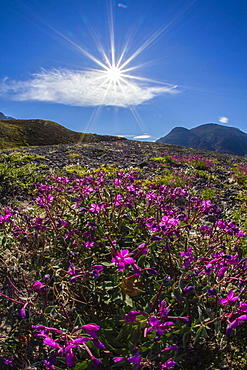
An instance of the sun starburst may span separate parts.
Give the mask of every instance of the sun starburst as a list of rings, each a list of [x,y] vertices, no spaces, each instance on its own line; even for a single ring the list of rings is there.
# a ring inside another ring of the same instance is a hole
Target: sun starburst
[[[137,111],[136,107],[162,94],[173,94],[177,92],[176,85],[153,80],[140,76],[135,72],[143,66],[135,64],[137,57],[154,44],[167,30],[169,24],[160,28],[150,35],[138,46],[134,50],[131,46],[133,40],[130,36],[119,54],[120,48],[119,40],[115,40],[115,33],[113,4],[113,0],[108,0],[108,26],[109,48],[103,46],[97,34],[89,21],[86,24],[95,43],[94,51],[97,50],[100,54],[97,55],[90,52],[80,44],[76,42],[44,20],[42,20],[54,33],[68,45],[92,62],[94,67],[77,70],[71,69],[63,69],[43,70],[39,73],[34,74],[28,81],[4,81],[0,87],[5,93],[12,93],[14,99],[21,101],[29,100],[46,101],[63,104],[85,107],[96,107],[86,128],[87,131],[103,106],[120,108],[128,108],[133,115],[138,125],[142,132],[146,132],[147,129],[142,121],[141,117]]]
[[[106,72],[106,77],[109,81],[110,82],[120,83],[121,78],[123,77],[123,72],[122,74],[121,68],[119,68],[112,66]]]

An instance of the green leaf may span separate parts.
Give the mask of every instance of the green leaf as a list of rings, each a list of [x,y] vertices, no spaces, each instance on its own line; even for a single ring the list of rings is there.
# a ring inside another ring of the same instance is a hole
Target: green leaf
[[[141,339],[143,335],[143,331],[140,326],[140,325],[136,325],[133,327],[132,340],[135,345],[140,339],[140,337]]]
[[[209,337],[205,326],[204,325],[202,332],[202,336],[206,338],[208,338]]]
[[[220,319],[219,318],[216,322],[215,320],[214,326],[215,324],[215,331],[216,335],[220,334],[220,331],[222,324]]]
[[[114,266],[116,264],[112,263],[106,262],[101,262],[102,265],[108,267]]]
[[[199,319],[200,323],[203,321],[202,312],[202,310],[200,306],[196,307],[198,308]]]
[[[196,344],[202,335],[202,334],[204,327],[202,326],[200,327],[199,327],[196,333],[196,334],[193,344]]]
[[[89,364],[88,361],[84,361],[80,363],[77,363],[74,369],[75,370],[82,370],[87,368]]]
[[[76,312],[76,318],[74,322],[74,327],[77,328],[75,327],[80,327],[84,325],[85,325],[85,323],[82,319],[81,315],[78,314],[78,312]]]
[[[183,334],[183,347],[185,348],[187,345],[189,341],[190,337],[190,333],[188,332],[187,332]]]
[[[125,295],[125,302],[128,306],[133,307],[134,303],[132,299],[127,295]]]

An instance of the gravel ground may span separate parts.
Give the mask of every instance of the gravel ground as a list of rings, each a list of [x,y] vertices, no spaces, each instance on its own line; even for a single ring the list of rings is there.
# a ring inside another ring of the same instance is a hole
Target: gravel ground
[[[195,155],[213,160],[216,159],[226,168],[231,168],[234,163],[242,163],[247,165],[247,158],[233,155],[219,153],[203,150],[199,150],[178,146],[166,144],[161,144],[149,142],[142,142],[126,140],[117,140],[119,141],[88,143],[69,144],[49,146],[31,147],[13,150],[4,150],[0,152],[7,154],[14,151],[22,152],[44,156],[46,159],[38,159],[32,162],[38,164],[42,164],[51,169],[61,169],[70,164],[77,164],[87,168],[96,168],[103,165],[115,165],[123,168],[132,167],[150,167],[149,159],[153,157],[161,157],[165,154],[182,156]],[[72,159],[71,154],[78,155]]]
[[[51,170],[61,170],[70,165],[78,165],[88,169],[93,168],[98,168],[104,165],[110,165],[119,166],[119,168],[142,168],[145,172],[145,176],[150,176],[159,165],[149,159],[151,158],[164,156],[165,154],[181,156],[197,155],[201,157],[213,160],[217,160],[220,165],[217,169],[217,173],[218,183],[212,184],[220,196],[220,205],[227,208],[231,208],[237,205],[236,197],[239,193],[241,189],[237,184],[233,182],[229,172],[234,164],[241,163],[247,166],[247,158],[203,150],[199,150],[173,145],[148,142],[142,142],[126,140],[119,140],[115,141],[104,141],[93,143],[85,143],[58,145],[50,146],[30,147],[12,150],[3,150],[0,153],[7,154],[16,151],[43,156],[43,158],[33,160],[29,163],[46,166],[41,171],[50,173]],[[18,190],[11,194],[11,190],[6,187],[0,191],[0,203],[4,204],[8,203],[10,198],[14,196],[17,199],[22,199],[26,194],[18,194]],[[204,188],[209,185],[204,178],[198,178],[193,185],[193,189],[199,193],[206,189]],[[179,164],[178,167],[190,167],[186,164]],[[16,163],[17,167],[24,163]],[[160,174],[157,169],[155,173]]]

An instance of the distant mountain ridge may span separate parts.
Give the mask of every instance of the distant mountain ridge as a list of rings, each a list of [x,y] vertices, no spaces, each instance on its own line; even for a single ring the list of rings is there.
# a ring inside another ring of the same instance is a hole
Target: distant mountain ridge
[[[6,120],[11,119],[15,119],[15,118],[7,116],[5,116],[1,111],[0,114],[0,120]]]
[[[224,153],[237,155],[242,156],[247,156],[247,134],[237,128],[226,126],[221,125],[214,123],[208,123],[196,127],[191,129],[189,129],[182,127],[176,127],[169,132],[166,136],[162,137],[155,142],[160,143],[164,143],[168,144],[177,145],[198,149],[209,150]]]

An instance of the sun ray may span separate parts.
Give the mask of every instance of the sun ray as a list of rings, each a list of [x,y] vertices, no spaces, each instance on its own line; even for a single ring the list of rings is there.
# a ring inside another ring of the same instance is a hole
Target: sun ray
[[[132,53],[129,53],[130,48],[140,27],[140,23],[127,37],[127,40],[120,51],[115,47],[119,45],[115,32],[115,23],[114,4],[113,0],[106,0],[107,7],[108,27],[108,48],[102,43],[99,36],[90,22],[84,19],[84,22],[92,37],[95,43],[96,49],[99,53],[95,55],[87,50],[83,45],[75,41],[40,17],[38,14],[33,14],[38,18],[56,35],[75,50],[94,63],[95,68],[85,68],[72,72],[65,70],[63,76],[64,80],[61,80],[61,75],[59,71],[51,72],[51,78],[48,72],[44,75],[46,79],[44,85],[49,87],[55,83],[59,86],[65,81],[74,81],[77,89],[81,82],[81,93],[78,89],[78,98],[73,100],[76,106],[81,99],[86,106],[116,106],[129,108],[142,131],[144,131],[140,116],[134,106],[138,105],[153,98],[157,95],[167,92],[171,93],[177,88],[176,84],[158,81],[153,79],[136,75],[135,71],[150,63],[145,63],[135,64],[137,57],[158,41],[198,0],[185,1],[184,6],[164,25],[145,38],[140,45],[132,49]],[[99,114],[101,108],[97,108],[94,112],[87,127],[91,126],[91,124]],[[42,85],[36,96],[43,101]],[[67,97],[62,95],[61,101],[67,101]],[[43,77],[37,74],[38,83]],[[88,88],[83,92],[84,82]],[[51,101],[54,96],[51,93]],[[43,91],[47,92],[45,86]]]
[[[133,115],[138,125],[142,132],[143,134],[146,130],[147,132],[147,128],[145,131],[145,128],[144,128],[142,120],[137,111],[134,107],[135,106],[130,105],[127,100],[126,98],[126,103],[128,106],[128,107]],[[122,90],[122,86],[120,82],[119,86]],[[125,79],[124,82],[126,83]],[[130,84],[129,84],[130,86],[132,85]]]
[[[88,20],[86,25],[90,33],[94,39],[95,43],[98,47],[98,50],[102,56],[106,64],[109,68],[111,67],[111,63],[109,58],[108,57],[100,40],[95,30],[89,21]]]
[[[115,37],[114,22],[113,5],[112,0],[109,0],[108,4],[109,10],[108,8],[109,30],[110,43],[111,59],[111,67],[115,68],[116,64],[115,63]]]
[[[85,131],[88,132],[92,124],[97,120],[97,116],[99,116],[100,112],[101,108],[102,110],[102,105],[99,105],[95,107],[91,116],[85,128]]]
[[[163,26],[158,29],[145,40],[132,54],[122,65],[122,69],[123,68],[127,65],[143,52],[156,42],[157,42],[160,37],[164,35],[165,31],[169,31],[168,30],[172,25],[176,23],[178,19],[186,13],[190,8],[194,6],[197,1],[198,0],[194,0],[186,7],[179,12],[181,13],[176,14],[167,24]]]

